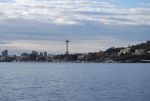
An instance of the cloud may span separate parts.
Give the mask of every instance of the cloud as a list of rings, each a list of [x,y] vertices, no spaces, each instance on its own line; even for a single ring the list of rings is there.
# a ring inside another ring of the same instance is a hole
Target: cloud
[[[139,5],[144,6],[150,6],[150,3],[139,3]]]
[[[40,51],[47,50],[53,53],[64,53],[65,49],[65,44],[64,40],[68,38],[70,39],[70,52],[74,53],[75,52],[84,52],[104,50],[107,48],[114,46],[126,46],[131,43],[137,42],[137,40],[141,41],[146,40],[150,37],[149,33],[150,31],[150,8],[148,7],[124,8],[120,8],[108,2],[103,2],[96,0],[14,0],[10,2],[10,1],[5,2],[0,0],[0,39],[5,41],[0,42],[3,47],[2,50],[7,48],[13,50],[13,49],[20,50],[24,49],[25,51],[38,50]]]
[[[3,45],[12,44],[12,43],[8,41],[0,40],[0,45]]]
[[[17,19],[19,18],[24,19],[28,19],[37,21],[53,23],[60,24],[66,24],[70,25],[75,24],[82,24],[84,23],[80,20],[94,21],[98,21],[99,23],[110,24],[132,25],[150,25],[148,22],[150,19],[149,17],[150,13],[150,8],[136,8],[122,9],[118,8],[114,5],[107,2],[94,1],[88,0],[67,0],[63,1],[57,0],[49,0],[51,1],[45,0],[44,1],[38,0],[14,0],[14,3],[0,3],[0,5],[3,9],[0,10],[0,13],[2,13],[5,15],[1,16],[1,19]],[[116,20],[119,19],[125,19],[124,21],[122,20]],[[140,18],[140,22],[139,20]]]

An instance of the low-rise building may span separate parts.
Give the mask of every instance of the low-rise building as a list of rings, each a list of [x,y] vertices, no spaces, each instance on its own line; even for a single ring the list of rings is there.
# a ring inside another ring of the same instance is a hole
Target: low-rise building
[[[84,53],[86,54],[79,55],[77,59],[81,61],[85,59],[88,55],[89,54]]]
[[[125,49],[121,49],[119,53],[118,54],[118,55],[123,54],[130,53],[131,49],[129,48],[123,48]]]
[[[146,51],[144,49],[139,49],[135,50],[135,53],[133,53],[137,55],[141,55]]]

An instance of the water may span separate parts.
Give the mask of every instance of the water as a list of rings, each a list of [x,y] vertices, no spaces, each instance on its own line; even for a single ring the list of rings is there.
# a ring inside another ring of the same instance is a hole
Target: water
[[[114,64],[86,63],[81,64],[65,63],[10,63],[0,63],[0,101],[150,101],[150,64]]]

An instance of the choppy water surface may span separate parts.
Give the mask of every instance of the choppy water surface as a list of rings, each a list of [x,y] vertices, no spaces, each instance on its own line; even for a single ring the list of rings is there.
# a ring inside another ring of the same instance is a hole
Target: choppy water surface
[[[150,64],[96,64],[92,63],[88,64],[58,63],[4,63],[0,63],[0,101],[150,101]]]

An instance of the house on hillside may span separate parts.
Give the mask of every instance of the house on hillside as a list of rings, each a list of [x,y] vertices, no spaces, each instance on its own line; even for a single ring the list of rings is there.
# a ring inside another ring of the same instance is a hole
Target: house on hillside
[[[140,55],[144,54],[145,50],[143,49],[139,49],[135,50],[135,53],[133,54]]]
[[[121,49],[119,53],[118,54],[118,55],[123,54],[130,53],[131,49],[129,48],[123,48],[125,49]]]

